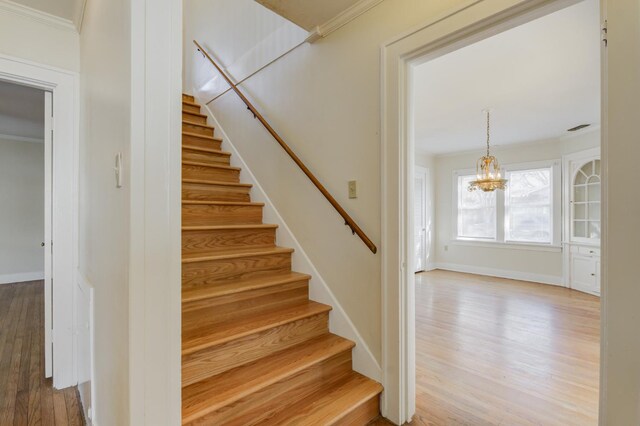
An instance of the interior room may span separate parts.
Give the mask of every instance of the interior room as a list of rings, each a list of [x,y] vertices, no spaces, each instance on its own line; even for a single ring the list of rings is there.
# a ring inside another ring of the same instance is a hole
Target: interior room
[[[597,425],[600,336],[601,142],[599,2],[586,0],[434,58],[426,58],[412,70],[412,121],[415,149],[414,210],[417,390],[417,417],[439,424],[494,424]]]
[[[47,111],[50,117],[51,94],[42,89],[0,80],[0,360],[0,424],[32,424],[36,423],[78,425],[84,423],[77,388],[54,389],[51,367],[52,353],[51,288],[46,286],[51,283],[51,219],[52,183],[51,158],[46,152],[52,146],[50,123],[45,117]],[[72,309],[71,301],[67,299],[65,309]]]

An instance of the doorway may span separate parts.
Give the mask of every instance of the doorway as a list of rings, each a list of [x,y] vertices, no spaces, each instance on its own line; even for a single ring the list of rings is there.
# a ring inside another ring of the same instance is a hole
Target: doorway
[[[494,424],[527,422],[554,425],[594,425],[598,422],[600,325],[600,299],[585,293],[585,281],[594,282],[587,293],[598,295],[601,181],[600,148],[600,62],[599,3],[595,0],[584,0],[439,56],[413,62],[410,71],[412,131],[416,151],[429,153],[435,168],[436,205],[435,242],[436,271],[417,275],[415,283],[417,398],[417,419],[437,419],[441,422]],[[585,148],[590,148],[590,157],[584,157]]]
[[[397,245],[403,259],[407,259],[406,268],[402,262],[395,266],[392,257],[383,258],[383,300],[385,320],[385,369],[396,361],[400,367],[396,371],[399,376],[387,375],[385,386],[397,386],[400,391],[397,395],[387,395],[383,414],[396,422],[408,421],[415,412],[414,400],[415,337],[412,332],[414,321],[412,304],[416,299],[413,274],[415,254],[413,201],[414,193],[413,181],[415,164],[414,157],[416,141],[409,126],[415,121],[410,106],[414,100],[412,75],[414,66],[456,51],[464,47],[558,11],[580,2],[539,2],[531,1],[499,6],[486,3],[457,8],[439,19],[426,24],[421,28],[390,41],[383,47],[384,69],[384,131],[383,144],[385,195],[383,205],[400,206],[398,212],[386,211],[385,224],[400,223],[400,228],[383,227],[383,240],[388,250]],[[514,175],[526,173],[538,167],[535,161],[521,163],[511,169]],[[440,244],[436,229],[435,244],[436,250],[445,252],[451,249],[450,244]],[[550,167],[549,177],[555,170],[562,169],[562,153]],[[436,221],[445,216],[452,220],[455,216],[451,210],[436,212]],[[553,274],[554,283],[562,284],[562,260],[558,272]],[[554,235],[556,245],[561,245],[562,225]],[[561,190],[554,193],[556,206],[561,206]],[[456,232],[455,225],[446,230],[448,237]],[[396,352],[391,345],[394,340],[400,342],[400,347]],[[401,149],[396,149],[392,141],[400,139]],[[486,274],[496,271],[495,267],[488,270],[474,271]],[[448,187],[454,188],[454,178],[449,178]],[[400,286],[395,289],[392,283],[399,278]],[[398,311],[393,306],[393,302],[401,301]],[[435,193],[441,196],[443,189],[438,188]],[[395,81],[401,82],[397,87],[392,86]],[[450,191],[446,198],[453,198]],[[600,30],[596,22],[596,34]],[[399,235],[395,234],[395,229],[399,229]],[[476,164],[473,159],[470,168]],[[520,247],[510,247],[516,251]],[[520,279],[530,279],[526,275]],[[562,252],[554,247],[553,251]]]
[[[30,250],[35,244],[42,265],[37,278],[43,281],[43,332],[45,356],[45,375],[52,378],[53,388],[62,389],[75,385],[77,381],[76,360],[76,337],[75,310],[77,250],[78,134],[78,74],[53,69],[33,63],[0,56],[0,82],[37,95],[42,120],[39,125],[41,154],[41,179],[36,179],[42,191],[39,207],[30,210],[39,212],[42,224],[36,241],[32,238],[28,243]],[[20,103],[13,99],[8,103],[10,108]],[[11,182],[17,187],[20,183],[18,178]],[[22,139],[21,143],[30,143]],[[23,195],[26,191],[17,191]],[[53,251],[55,241],[55,257]]]

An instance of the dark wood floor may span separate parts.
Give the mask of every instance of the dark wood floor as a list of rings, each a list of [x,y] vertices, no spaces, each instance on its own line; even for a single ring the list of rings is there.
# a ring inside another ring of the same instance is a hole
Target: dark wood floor
[[[584,426],[597,425],[598,408],[600,324],[600,303],[597,297],[560,287],[442,271],[435,271],[416,275],[416,328],[417,412],[412,425],[456,426],[501,425]]]
[[[0,285],[0,426],[37,425],[84,425],[84,421],[77,389],[54,390],[50,379],[44,379],[44,313],[43,281],[27,283]]]

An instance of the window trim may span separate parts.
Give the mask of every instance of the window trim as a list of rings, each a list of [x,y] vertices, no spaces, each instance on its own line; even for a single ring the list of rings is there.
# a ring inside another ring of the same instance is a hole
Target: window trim
[[[496,198],[496,239],[458,237],[458,177],[463,176],[476,175],[476,169],[458,169],[453,171],[452,200],[453,219],[452,224],[452,241],[458,244],[467,245],[527,249],[557,249],[561,248],[562,236],[562,168],[560,159],[508,164],[503,164],[502,167],[505,177],[511,172],[533,169],[550,168],[552,179],[551,216],[552,239],[551,243],[524,242],[507,240],[505,227],[506,213],[506,199],[504,191],[497,191]]]

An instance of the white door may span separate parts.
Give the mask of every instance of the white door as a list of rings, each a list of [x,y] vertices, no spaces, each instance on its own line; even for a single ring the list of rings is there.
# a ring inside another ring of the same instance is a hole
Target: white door
[[[414,189],[415,192],[414,197],[414,236],[416,259],[416,272],[420,272],[426,269],[427,246],[426,229],[426,184],[426,172],[419,170],[416,171]]]
[[[44,251],[45,275],[44,287],[45,343],[45,376],[48,378],[53,376],[53,361],[52,330],[53,326],[52,319],[52,260],[53,255],[52,238],[52,163],[53,130],[52,125],[53,120],[52,116],[53,112],[52,92],[45,92],[44,103],[45,101],[45,124],[44,145],[45,153],[44,157],[45,161],[44,167],[45,173],[45,188],[44,192],[45,196],[45,212],[44,216],[45,220],[44,228],[45,232],[43,245]]]

